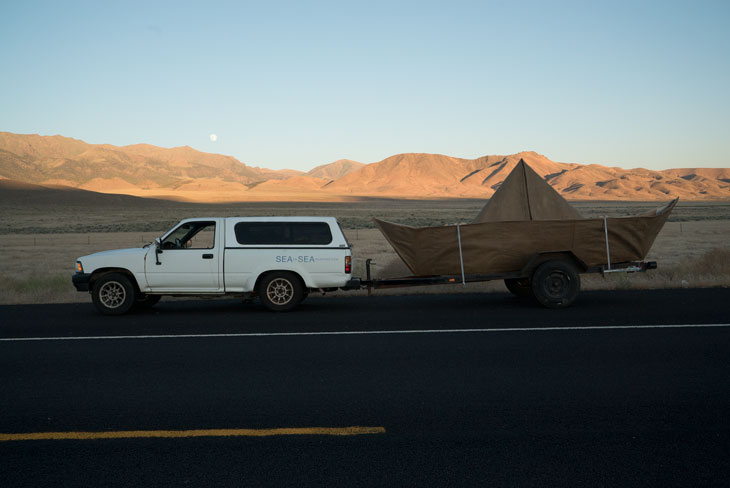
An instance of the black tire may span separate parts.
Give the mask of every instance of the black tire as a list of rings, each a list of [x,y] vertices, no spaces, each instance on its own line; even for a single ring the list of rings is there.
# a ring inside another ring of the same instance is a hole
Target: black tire
[[[147,309],[151,308],[159,302],[162,296],[158,295],[139,294],[135,301],[134,307],[140,309]]]
[[[507,288],[511,293],[518,297],[523,298],[533,297],[531,282],[530,278],[521,278],[519,279],[505,279],[504,281]]]
[[[263,305],[271,311],[278,312],[284,312],[292,310],[301,303],[304,295],[304,287],[299,277],[292,272],[273,272],[262,279],[259,285],[258,292],[259,297]]]
[[[560,260],[551,260],[540,265],[534,272],[531,280],[532,292],[536,301],[545,307],[550,308],[562,308],[570,306],[575,300],[580,290],[580,278],[577,270],[575,266],[569,262]]]
[[[126,313],[134,306],[136,299],[136,293],[135,288],[128,277],[120,273],[109,273],[103,275],[95,281],[92,289],[92,301],[99,312],[105,315],[120,315]]]

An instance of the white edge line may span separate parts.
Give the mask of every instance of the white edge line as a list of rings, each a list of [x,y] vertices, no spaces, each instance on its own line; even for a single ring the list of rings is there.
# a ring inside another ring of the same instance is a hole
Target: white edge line
[[[308,336],[378,335],[401,334],[478,333],[525,332],[570,331],[593,330],[650,329],[701,328],[711,328],[730,327],[730,323],[720,323],[718,324],[685,324],[663,325],[635,325],[613,326],[585,326],[509,328],[451,329],[396,330],[360,331],[332,331],[310,332],[258,333],[189,334],[147,335],[95,336],[28,337],[0,338],[0,342],[48,341],[114,340],[135,339],[173,339],[196,338],[225,338],[248,337],[285,337]]]

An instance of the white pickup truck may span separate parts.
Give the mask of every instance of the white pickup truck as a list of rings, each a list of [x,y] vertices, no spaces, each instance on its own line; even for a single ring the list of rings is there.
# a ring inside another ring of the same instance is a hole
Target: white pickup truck
[[[163,295],[180,296],[214,296],[229,295],[247,297],[258,295],[264,306],[273,311],[288,311],[297,306],[311,290],[331,291],[347,287],[351,277],[351,249],[335,217],[229,217],[225,218],[197,218],[183,220],[153,243],[140,248],[124,249],[101,252],[78,258],[72,281],[77,290],[90,292],[95,306],[102,314],[113,315],[123,314],[135,307],[152,307]]]

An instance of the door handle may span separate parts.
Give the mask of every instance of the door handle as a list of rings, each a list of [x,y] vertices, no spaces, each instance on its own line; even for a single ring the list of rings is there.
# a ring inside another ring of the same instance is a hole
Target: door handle
[[[212,254],[203,254],[202,257],[204,259],[213,259],[214,257],[214,255]]]

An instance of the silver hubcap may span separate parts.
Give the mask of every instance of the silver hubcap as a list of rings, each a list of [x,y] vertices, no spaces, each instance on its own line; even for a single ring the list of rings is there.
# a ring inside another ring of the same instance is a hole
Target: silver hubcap
[[[266,291],[268,299],[273,303],[279,305],[284,305],[290,302],[294,296],[294,288],[292,284],[289,280],[282,278],[276,278],[269,283]]]
[[[119,282],[113,281],[109,281],[103,285],[99,291],[99,299],[104,306],[111,309],[117,308],[124,303],[126,296],[126,292],[123,286]]]

